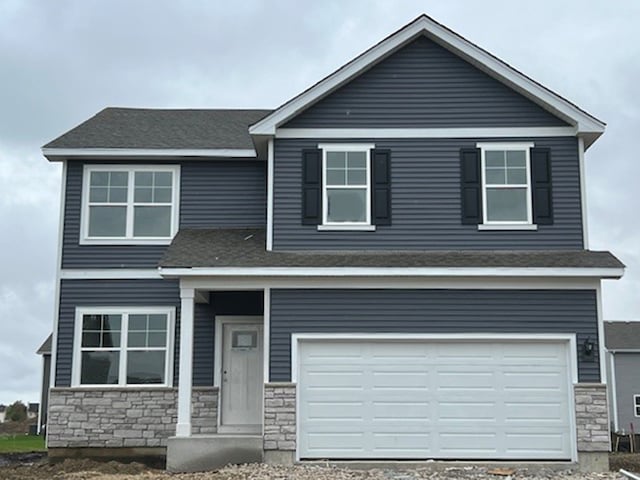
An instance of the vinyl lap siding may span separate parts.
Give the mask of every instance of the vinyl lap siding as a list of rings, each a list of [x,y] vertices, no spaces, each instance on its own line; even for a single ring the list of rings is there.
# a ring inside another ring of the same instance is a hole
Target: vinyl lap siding
[[[640,395],[640,378],[638,373],[640,365],[640,353],[628,353],[618,352],[614,354],[615,369],[616,403],[618,418],[618,428],[628,430],[631,422],[638,428],[638,417],[635,416],[634,395]]]
[[[284,128],[372,128],[487,127],[566,126],[567,124],[531,101],[425,37],[420,37],[306,110],[286,124]]]
[[[589,337],[597,343],[598,336],[597,325],[596,292],[589,290],[328,290],[271,289],[270,341],[270,381],[291,381],[291,334],[296,333],[566,333],[576,333],[578,347]],[[584,382],[599,382],[598,347],[593,358],[584,358],[579,355],[579,381]]]
[[[180,227],[264,227],[266,211],[266,196],[265,167],[264,162],[239,160],[233,161],[216,160],[209,161],[163,162],[181,165],[181,188]],[[70,161],[68,165],[65,205],[62,264],[62,268],[154,268],[167,247],[163,245],[79,245],[80,229],[83,161]],[[103,164],[108,162],[95,162]]]
[[[460,177],[460,148],[475,148],[478,139],[369,139],[353,140],[375,144],[379,148],[391,150],[391,179],[392,226],[378,226],[376,232],[318,232],[316,226],[301,224],[301,151],[306,148],[316,148],[318,141],[291,139],[275,139],[274,219],[274,249],[286,250],[377,249],[400,250],[409,249],[444,250],[455,249],[582,249],[582,226],[577,139],[572,137],[534,138],[536,147],[549,147],[551,152],[553,191],[554,225],[539,225],[537,231],[478,231],[477,225],[462,225],[461,220]],[[529,141],[532,139],[483,139],[481,141]]]
[[[70,386],[72,365],[75,318],[75,308],[81,306],[93,307],[106,306],[167,306],[176,307],[176,321],[174,363],[174,386],[178,383],[178,370],[180,323],[180,298],[178,281],[170,280],[61,280],[58,330],[58,343],[56,369],[56,386]],[[262,315],[262,292],[218,292],[211,295],[209,304],[195,304],[194,319],[194,338],[193,381],[195,386],[208,386],[213,384],[215,315]]]

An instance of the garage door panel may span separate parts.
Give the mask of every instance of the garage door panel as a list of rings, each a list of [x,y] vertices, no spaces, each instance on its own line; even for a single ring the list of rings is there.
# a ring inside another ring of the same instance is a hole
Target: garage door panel
[[[570,459],[572,445],[569,416],[569,378],[566,343],[515,342],[391,341],[357,341],[339,342],[323,341],[300,344],[299,383],[300,400],[299,417],[300,431],[299,452],[301,458],[393,458],[416,459],[422,458],[465,459]],[[323,359],[335,360],[348,357],[348,362],[323,363]],[[339,355],[332,355],[335,345]],[[312,354],[308,359],[307,346]]]
[[[540,422],[551,423],[566,424],[566,403],[559,401],[555,402],[547,401],[532,402],[530,399],[516,402],[504,402],[504,413],[505,422],[513,423],[514,422],[530,422],[535,424]]]
[[[555,434],[547,432],[541,433],[529,432],[526,434],[508,432],[505,434],[507,447],[504,452],[513,456],[524,455],[531,457],[538,455],[538,459],[550,455],[562,455],[564,451],[570,448],[570,438],[564,431],[559,431]]]
[[[432,408],[430,401],[410,401],[399,399],[395,401],[372,401],[372,418],[374,421],[383,420],[389,420],[430,421],[430,416]]]

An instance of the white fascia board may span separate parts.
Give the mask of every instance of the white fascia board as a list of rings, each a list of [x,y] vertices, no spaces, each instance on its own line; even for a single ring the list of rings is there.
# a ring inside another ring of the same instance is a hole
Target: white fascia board
[[[530,99],[577,128],[577,133],[594,133],[598,135],[604,132],[605,124],[582,110],[575,105],[518,71],[496,57],[425,15],[423,15],[382,41],[313,86],[277,109],[271,114],[250,127],[249,132],[254,135],[274,135],[278,127],[313,103],[327,95],[394,51],[420,35],[425,34],[431,39]]]
[[[620,278],[624,273],[624,268],[537,268],[533,267],[515,268],[475,268],[387,267],[379,268],[357,267],[323,267],[319,268],[307,267],[260,267],[256,268],[246,267],[194,268],[168,268],[159,267],[159,273],[164,277],[217,276],[234,276],[301,277],[345,277],[349,276],[378,277],[567,277]]]
[[[116,158],[123,157],[140,159],[141,158],[152,158],[167,157],[171,158],[180,157],[200,157],[247,158],[254,158],[257,156],[255,149],[149,149],[127,148],[42,148],[42,152],[44,156],[53,161],[57,161],[66,158],[74,158],[78,157],[89,158],[93,157],[102,158]]]
[[[60,278],[64,280],[85,280],[126,279],[163,279],[158,269],[125,269],[113,268],[111,269],[69,269],[61,270],[60,274]]]
[[[365,138],[469,138],[475,139],[484,138],[551,137],[559,137],[576,136],[577,132],[576,127],[523,127],[475,128],[277,128],[275,134],[275,138],[290,139],[342,139]]]

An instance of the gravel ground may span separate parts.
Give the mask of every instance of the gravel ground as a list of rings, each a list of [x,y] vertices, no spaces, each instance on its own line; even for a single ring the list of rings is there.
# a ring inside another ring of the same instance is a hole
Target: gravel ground
[[[486,468],[476,467],[450,467],[440,471],[425,468],[402,471],[377,469],[371,470],[353,470],[341,468],[319,466],[301,465],[291,467],[271,466],[261,464],[230,466],[214,472],[174,475],[136,463],[100,462],[83,459],[71,460],[49,465],[44,459],[29,465],[15,465],[0,467],[0,480],[83,480],[87,479],[104,480],[454,480],[542,480],[553,479],[576,480],[603,480],[624,479],[621,474],[614,472],[603,474],[581,474],[569,471],[538,470],[534,471],[518,470],[511,476],[500,476],[489,474]]]

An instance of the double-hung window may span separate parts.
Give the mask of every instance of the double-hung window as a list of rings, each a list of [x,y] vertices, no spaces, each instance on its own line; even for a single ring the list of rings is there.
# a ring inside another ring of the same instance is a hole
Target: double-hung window
[[[482,198],[483,224],[488,225],[532,225],[532,205],[531,182],[530,151],[534,144],[511,143],[501,144],[484,143],[478,145],[481,151]]]
[[[636,417],[640,417],[640,395],[634,395],[634,413]]]
[[[139,307],[117,308],[83,308],[77,310],[74,362],[74,385],[121,385],[171,385],[174,308],[153,308]]]
[[[176,234],[178,223],[179,172],[178,166],[86,166],[85,175],[81,243],[167,243]]]
[[[332,226],[364,226],[371,225],[371,150],[374,145],[349,144],[343,145],[333,144],[319,145],[322,150],[323,198],[323,225]]]

